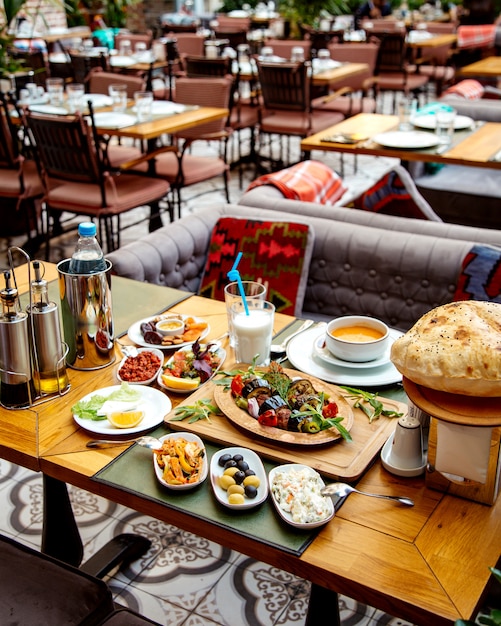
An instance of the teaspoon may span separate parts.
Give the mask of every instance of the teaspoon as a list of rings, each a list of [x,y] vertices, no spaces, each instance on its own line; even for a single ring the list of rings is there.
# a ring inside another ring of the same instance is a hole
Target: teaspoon
[[[351,493],[357,493],[368,496],[396,501],[408,506],[414,506],[414,501],[407,497],[403,497],[371,493],[360,491],[348,484],[344,483],[334,483],[325,487],[321,490],[321,494],[325,496],[337,496],[341,497],[349,495]]]
[[[142,436],[134,439],[124,440],[105,440],[107,439],[93,440],[87,442],[86,446],[89,448],[94,448],[107,447],[115,445],[121,445],[129,443],[136,443],[141,446],[154,450],[162,449],[162,442],[158,439],[154,437],[150,436]]]

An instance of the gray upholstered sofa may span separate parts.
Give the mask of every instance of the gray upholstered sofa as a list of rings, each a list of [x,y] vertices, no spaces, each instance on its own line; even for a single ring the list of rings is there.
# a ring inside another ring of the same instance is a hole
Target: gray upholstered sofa
[[[261,188],[263,208],[244,204],[249,197],[245,193],[240,205],[215,205],[183,218],[107,255],[115,273],[119,275],[194,292],[198,291],[206,260],[212,230],[220,217],[225,216],[308,223],[314,231],[314,243],[302,309],[303,316],[324,319],[347,314],[366,314],[379,317],[395,328],[406,330],[429,309],[452,300],[463,260],[475,243],[501,244],[501,231],[475,229],[455,225],[374,214],[358,210],[298,202],[266,196],[266,188]]]

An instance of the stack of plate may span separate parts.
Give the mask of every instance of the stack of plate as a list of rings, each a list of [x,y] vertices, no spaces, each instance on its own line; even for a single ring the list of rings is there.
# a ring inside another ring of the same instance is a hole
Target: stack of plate
[[[390,344],[385,354],[379,359],[366,362],[349,362],[334,357],[327,348],[325,344],[325,327],[320,328],[314,327],[293,338],[287,346],[287,355],[290,362],[295,368],[325,381],[345,385],[365,388],[365,387],[389,385],[402,381],[402,376],[390,361],[391,344],[404,333],[390,328]]]

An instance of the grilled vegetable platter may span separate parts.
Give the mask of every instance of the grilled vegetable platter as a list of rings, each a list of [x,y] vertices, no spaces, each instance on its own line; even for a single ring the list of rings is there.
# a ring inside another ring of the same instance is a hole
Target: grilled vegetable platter
[[[268,368],[251,368],[235,371],[234,375],[226,378],[225,383],[217,386],[214,393],[214,399],[219,408],[235,426],[251,432],[259,436],[279,442],[298,445],[318,445],[330,443],[341,439],[351,441],[350,431],[354,419],[353,410],[340,389],[308,375],[283,368],[273,361]]]

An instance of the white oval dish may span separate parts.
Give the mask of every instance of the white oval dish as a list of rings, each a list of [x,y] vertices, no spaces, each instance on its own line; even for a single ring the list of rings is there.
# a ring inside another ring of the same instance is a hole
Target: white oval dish
[[[178,345],[162,345],[149,343],[145,341],[141,330],[141,325],[144,323],[149,322],[163,316],[162,315],[158,315],[142,319],[132,324],[129,328],[127,333],[130,340],[142,347],[153,347],[164,350],[178,350],[185,346],[190,346],[195,341],[186,341]],[[207,323],[207,327],[200,333],[199,340],[203,340],[210,332],[210,325]],[[206,323],[204,319],[198,317],[186,315],[181,315],[182,319],[186,320],[188,317],[192,317],[198,323],[202,322]],[[169,315],[167,312],[165,316]]]
[[[312,529],[323,525],[332,519],[335,514],[334,504],[330,498],[326,498],[328,512],[326,516],[322,519],[310,522],[298,522],[294,521],[291,513],[286,511],[281,508],[280,503],[274,491],[274,485],[278,474],[284,472],[300,471],[304,470],[317,480],[320,488],[324,487],[325,484],[320,475],[312,468],[308,466],[300,464],[286,464],[275,467],[271,470],[268,477],[270,491],[274,505],[278,513],[283,520],[292,526],[299,529]]]
[[[212,374],[207,380],[200,384],[195,389],[184,390],[168,386],[163,382],[162,375],[164,370],[174,359],[174,355],[169,359],[157,374],[157,382],[160,387],[169,391],[184,394],[188,394],[192,393],[211,380],[223,365],[226,358],[226,351],[222,348],[214,344],[214,351],[220,356],[220,362],[218,367],[214,370]],[[192,349],[192,345],[185,346],[176,352],[190,352]]]
[[[266,500],[268,493],[268,482],[266,472],[259,456],[253,451],[247,448],[239,447],[230,447],[218,451],[213,455],[210,465],[210,478],[215,497],[221,504],[228,508],[236,510],[243,510],[253,508],[259,505]],[[245,498],[244,504],[233,504],[229,503],[227,493],[218,483],[218,478],[224,473],[224,468],[219,465],[219,458],[225,454],[229,454],[233,456],[240,453],[248,464],[260,481],[256,498]]]
[[[155,355],[160,359],[160,363],[158,367],[153,376],[146,380],[142,381],[124,381],[120,375],[120,371],[123,366],[128,358],[135,358],[125,356],[121,361],[117,369],[117,377],[120,382],[127,382],[134,385],[148,385],[155,381],[158,375],[162,370],[163,363],[165,354],[162,351],[155,348],[138,348],[137,350],[138,354],[146,352],[150,352]]]
[[[197,435],[187,432],[177,432],[162,436],[159,438],[162,442],[168,439],[178,439],[183,438],[188,441],[192,441],[198,444],[204,451],[202,470],[199,480],[193,483],[189,483],[180,485],[169,484],[163,477],[163,470],[159,465],[157,461],[157,456],[155,452],[153,454],[153,465],[156,476],[160,483],[166,487],[173,490],[187,490],[192,489],[199,485],[207,478],[208,468],[207,456],[204,443]]]

